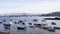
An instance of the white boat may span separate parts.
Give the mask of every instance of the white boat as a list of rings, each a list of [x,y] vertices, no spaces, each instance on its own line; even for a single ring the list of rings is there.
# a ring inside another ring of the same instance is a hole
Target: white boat
[[[26,26],[22,25],[17,25],[17,30],[25,30],[26,28]]]

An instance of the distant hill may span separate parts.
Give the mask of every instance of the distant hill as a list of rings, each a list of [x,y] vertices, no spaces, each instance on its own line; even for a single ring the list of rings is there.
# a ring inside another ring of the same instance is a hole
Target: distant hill
[[[51,12],[53,13],[43,14],[40,16],[60,16],[60,12]]]
[[[25,13],[13,13],[1,15],[0,16],[4,16],[13,17],[25,16],[60,16],[60,12],[51,12],[53,13],[41,14],[35,14],[31,13],[33,14]]]

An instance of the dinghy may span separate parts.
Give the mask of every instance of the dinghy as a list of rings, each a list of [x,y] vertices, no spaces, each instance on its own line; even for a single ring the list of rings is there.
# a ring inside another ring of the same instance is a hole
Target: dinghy
[[[60,29],[60,27],[54,27],[54,29]]]
[[[25,30],[26,28],[26,26],[22,25],[17,25],[17,30]]]

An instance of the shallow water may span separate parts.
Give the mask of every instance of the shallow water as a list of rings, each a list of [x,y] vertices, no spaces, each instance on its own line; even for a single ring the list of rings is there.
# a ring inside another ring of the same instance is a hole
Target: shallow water
[[[4,32],[10,32],[11,34],[60,34],[60,30],[57,30],[55,32],[49,32],[48,30],[45,30],[40,28],[29,28],[29,27],[27,27],[27,29],[26,30],[17,30],[17,29],[12,29],[12,30],[4,30],[4,28],[2,24],[0,24],[0,31],[4,31]],[[0,23],[2,21],[3,22],[3,19],[6,19],[6,23],[9,23],[11,18],[12,20],[13,24],[15,21],[17,21],[17,20],[23,20],[24,21],[24,20],[28,20],[26,22],[28,24],[28,22],[30,22],[33,23],[33,19],[38,19],[40,24],[41,22],[42,17],[0,17]],[[46,23],[48,23],[49,25],[51,25],[50,21],[51,22],[51,20],[46,22]],[[58,23],[58,26],[60,26],[60,23],[59,24],[60,20],[56,21]],[[55,20],[54,20],[55,23]],[[45,23],[45,22],[44,22]],[[14,25],[15,26],[15,25]],[[28,25],[27,26],[28,26]]]

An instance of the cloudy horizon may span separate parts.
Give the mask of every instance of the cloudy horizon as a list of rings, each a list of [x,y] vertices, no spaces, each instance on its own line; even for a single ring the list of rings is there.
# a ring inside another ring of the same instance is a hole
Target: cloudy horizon
[[[59,6],[60,2],[59,0],[0,0],[0,14],[13,13],[35,13],[39,14],[37,13],[41,14],[45,13],[49,13],[57,11],[60,11],[60,4]]]

